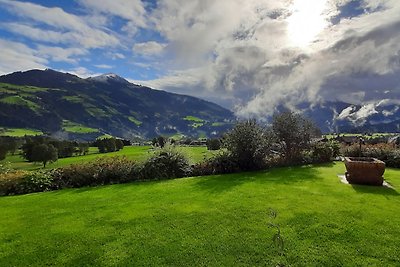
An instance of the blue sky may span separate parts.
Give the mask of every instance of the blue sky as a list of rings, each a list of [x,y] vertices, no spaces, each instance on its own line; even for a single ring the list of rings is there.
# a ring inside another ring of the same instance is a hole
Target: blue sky
[[[378,105],[383,98],[392,101],[400,98],[400,1],[394,0],[229,0],[178,0],[148,1],[132,0],[20,1],[0,0],[0,48],[2,52],[0,63],[0,74],[35,68],[50,68],[87,77],[112,72],[134,82],[173,92],[192,95],[210,100],[232,109],[241,116],[261,116],[272,113],[277,105],[282,103],[290,108],[302,102],[318,103],[325,101],[339,100],[355,104],[364,103],[375,103],[371,107]]]

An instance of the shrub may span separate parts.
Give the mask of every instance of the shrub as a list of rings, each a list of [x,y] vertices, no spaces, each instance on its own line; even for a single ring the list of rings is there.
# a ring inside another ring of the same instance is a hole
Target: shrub
[[[333,161],[331,160],[339,155],[339,147],[337,142],[324,142],[326,143],[318,142],[320,143],[316,143],[311,146],[311,157],[312,163],[323,163]]]
[[[9,195],[22,194],[52,190],[52,177],[49,171],[33,171],[29,172],[25,171],[9,171],[11,172],[4,173],[0,175],[0,195]]]
[[[138,178],[133,176],[137,167],[136,162],[129,160],[125,157],[104,157],[88,163],[70,165],[59,169],[53,172],[55,185],[59,188],[66,187],[78,187],[107,184],[118,183],[122,183],[137,179]]]
[[[385,161],[386,165],[389,167],[396,168],[400,168],[400,150],[396,149],[398,150],[393,150],[390,154],[390,155]]]
[[[208,151],[209,150],[219,150],[221,147],[221,141],[218,139],[208,139],[206,143]]]
[[[320,136],[320,130],[315,126],[313,122],[306,118],[298,114],[288,111],[280,114],[274,115],[272,125],[273,131],[279,142],[281,146],[284,153],[285,160],[289,163],[299,163],[303,162],[302,153],[304,150],[309,148],[310,141],[312,137],[316,136]]]
[[[195,176],[200,176],[216,174],[224,174],[238,172],[240,171],[237,161],[228,151],[223,151],[202,162],[198,163],[193,166],[192,175]]]
[[[240,170],[253,170],[265,168],[265,159],[270,149],[273,140],[273,136],[271,132],[257,124],[256,120],[249,120],[237,123],[233,129],[227,133],[223,141],[223,145],[230,153],[237,163]]]
[[[22,182],[24,177],[27,173],[26,171],[6,171],[8,172],[1,173],[0,176],[0,195],[10,195],[17,194],[18,190],[19,187]]]
[[[172,178],[176,178],[183,177],[190,173],[190,167],[189,162],[186,156],[181,152],[175,148],[167,146],[157,151],[149,158],[146,161],[143,165],[140,174],[141,179],[148,180],[153,179]]]
[[[368,145],[363,145],[361,148],[361,155],[360,152],[359,145],[355,144],[350,146],[346,146],[342,147],[341,152],[343,156],[350,157],[356,157],[360,156],[376,158],[385,162],[387,167],[400,168],[400,150],[395,148],[390,144],[380,143],[382,144]]]

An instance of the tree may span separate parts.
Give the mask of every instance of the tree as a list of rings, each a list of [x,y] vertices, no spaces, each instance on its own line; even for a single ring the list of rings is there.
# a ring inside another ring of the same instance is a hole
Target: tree
[[[273,142],[273,136],[269,130],[260,126],[255,120],[245,120],[247,121],[238,122],[232,130],[227,133],[223,141],[223,144],[231,154],[235,160],[237,160],[240,170],[252,170],[264,168],[265,159],[270,150]]]
[[[0,143],[0,160],[4,160],[6,157],[8,151],[6,147],[3,143]]]
[[[123,149],[124,145],[124,142],[120,139],[116,139],[115,141],[116,149],[117,151],[121,149]]]
[[[105,145],[107,152],[112,152],[116,151],[116,139],[114,138],[107,138],[109,139],[104,139],[105,143]]]
[[[272,126],[273,131],[277,138],[283,150],[285,158],[288,162],[292,162],[297,160],[300,158],[302,150],[308,147],[310,143],[311,138],[318,132],[317,128],[312,121],[300,115],[290,111],[288,111],[275,115],[274,114]]]
[[[207,144],[207,149],[210,150],[219,150],[221,147],[221,143],[220,139],[215,138],[213,139],[207,139],[206,146]]]
[[[162,136],[158,136],[160,137],[157,137],[157,141],[158,145],[162,148],[164,147],[166,143],[166,139]]]
[[[42,143],[44,144],[39,144],[34,146],[32,150],[32,161],[35,162],[39,162],[43,163],[43,166],[45,169],[47,162],[52,162],[57,161],[58,157],[58,153],[56,148],[52,145],[50,144],[46,144]]]
[[[85,143],[79,143],[78,146],[78,150],[77,150],[80,156],[81,155],[86,155],[88,153],[89,149],[89,144]]]

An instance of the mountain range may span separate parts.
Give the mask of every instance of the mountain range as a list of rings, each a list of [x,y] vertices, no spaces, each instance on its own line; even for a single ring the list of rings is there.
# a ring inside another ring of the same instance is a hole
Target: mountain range
[[[217,136],[231,128],[236,119],[233,112],[216,104],[190,96],[175,94],[132,83],[117,75],[110,73],[84,79],[74,75],[47,69],[11,73],[0,77],[0,127],[25,128],[37,129],[57,137],[69,139],[92,139],[105,134],[131,139],[135,137],[150,138],[161,135],[179,138],[183,136],[187,136],[196,138]],[[335,132],[398,132],[400,128],[400,100],[383,99],[378,101],[361,104],[356,104],[334,101],[328,101],[316,103],[304,103],[295,107],[307,117],[311,118],[324,133]]]
[[[17,72],[0,76],[0,127],[28,128],[41,130],[52,135],[70,139],[91,138],[105,134],[127,138],[139,137],[150,138],[160,135],[172,136],[211,137],[227,130],[235,119],[234,114],[229,110],[210,102],[189,96],[170,93],[131,83],[116,74],[106,74],[84,79],[74,75],[48,69],[44,70],[31,70],[23,72]]]
[[[390,132],[392,133],[400,131],[400,100],[380,99],[382,100],[372,101],[362,104],[354,104],[342,102],[323,102],[311,105],[309,104],[303,104],[299,108],[305,116],[312,118],[324,133],[329,133],[333,132],[340,133],[359,133]]]

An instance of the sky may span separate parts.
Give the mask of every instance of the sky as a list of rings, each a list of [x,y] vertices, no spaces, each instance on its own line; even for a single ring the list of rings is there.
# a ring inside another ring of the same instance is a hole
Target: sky
[[[105,73],[116,73],[132,82],[176,93],[191,95],[209,100],[235,111],[237,115],[247,117],[260,117],[272,114],[279,104],[293,109],[302,102],[312,105],[329,101],[342,101],[353,104],[367,104],[379,101],[395,102],[400,100],[400,1],[396,0],[172,0],[155,1],[125,0],[48,0],[26,1],[0,0],[0,74],[31,69],[52,69],[72,73],[84,78]]]

